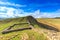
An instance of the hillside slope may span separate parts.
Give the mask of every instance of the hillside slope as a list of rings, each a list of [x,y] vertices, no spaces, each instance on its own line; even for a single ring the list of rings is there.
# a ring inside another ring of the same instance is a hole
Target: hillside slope
[[[56,19],[56,18],[39,18],[37,20],[40,23],[44,24],[44,25],[49,25],[49,27],[53,27],[59,30],[56,32],[57,31],[47,30],[45,31],[45,30],[43,30],[45,33],[47,33],[47,36],[49,36],[50,39],[52,40],[60,40],[60,19]],[[48,26],[47,27],[48,27]]]
[[[44,24],[48,25],[57,29],[60,31],[60,19],[55,19],[57,18],[53,19],[52,18],[48,19],[47,18],[45,19],[37,19],[38,22]]]
[[[54,38],[50,38],[52,37],[57,36],[53,34],[58,32],[60,31],[56,28],[49,25],[47,25],[43,23],[40,23],[43,21],[40,22],[33,17],[32,16],[28,16],[26,17],[17,18],[13,18],[2,20],[0,22],[0,29],[1,27],[0,32],[0,40],[55,40],[53,39],[57,40],[57,38],[60,39],[58,38],[60,37]],[[53,35],[54,35],[55,36],[53,36]]]
[[[29,16],[27,17],[17,18],[13,18],[2,20],[0,22],[0,40],[47,40],[48,39],[44,34],[44,33],[38,31],[38,28],[40,31],[40,28],[39,27],[33,19],[33,17]],[[31,21],[31,19],[32,19],[32,20]]]

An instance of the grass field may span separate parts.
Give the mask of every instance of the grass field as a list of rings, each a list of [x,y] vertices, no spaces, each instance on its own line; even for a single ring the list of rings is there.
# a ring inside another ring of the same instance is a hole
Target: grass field
[[[47,38],[47,35],[45,35],[46,33],[43,32],[43,31],[47,31],[47,30],[43,30],[44,28],[41,28],[41,26],[38,26],[38,23],[37,22],[35,22],[35,20],[32,19],[29,19],[29,18],[27,19],[27,17],[21,17],[21,18],[10,18],[10,19],[0,20],[0,40],[50,40]],[[60,25],[59,24],[60,24],[60,19],[51,19],[51,18],[49,19],[48,18],[38,18],[36,19],[39,23],[43,23],[43,24],[49,25],[60,30]],[[21,30],[22,31],[10,32],[10,33],[2,34],[2,31],[3,31],[11,26],[13,26],[10,30],[20,29],[19,28],[27,28],[30,27],[31,25],[33,25],[33,28],[28,30]],[[29,24],[28,19],[31,21]],[[13,25],[14,25],[14,26]],[[43,26],[42,26],[43,27]],[[43,31],[42,30],[43,30]]]
[[[46,18],[42,19],[44,18],[39,19],[38,17],[37,21],[44,24],[49,25],[58,29],[59,31],[60,29],[60,19],[56,19],[52,18],[48,19],[50,18]]]
[[[26,18],[11,18],[11,19],[0,20],[0,40],[46,40],[47,39],[46,36],[43,33],[40,33],[31,29],[31,30],[23,30],[23,31],[10,32],[12,33],[2,34],[2,31],[9,27],[15,24],[19,24],[19,25],[16,25],[10,29],[26,28],[25,27],[29,27],[30,26],[30,24],[23,24],[23,23],[27,23],[27,19]],[[34,25],[36,28],[38,25]],[[21,25],[20,25],[21,24]],[[23,25],[22,24],[23,24]],[[39,31],[40,31],[40,30]]]

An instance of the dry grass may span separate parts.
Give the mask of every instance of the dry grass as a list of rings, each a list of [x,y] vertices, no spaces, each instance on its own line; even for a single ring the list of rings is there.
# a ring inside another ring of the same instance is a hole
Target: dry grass
[[[60,19],[37,19],[37,21],[44,24],[49,25],[56,28],[60,30]]]

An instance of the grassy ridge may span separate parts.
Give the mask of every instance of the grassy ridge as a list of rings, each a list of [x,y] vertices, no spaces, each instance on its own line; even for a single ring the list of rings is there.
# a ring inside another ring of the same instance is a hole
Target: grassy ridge
[[[2,34],[1,31],[2,31],[11,26],[15,24],[23,23],[27,23],[27,18],[25,17],[21,18],[15,18],[7,19],[0,21],[1,24],[0,25],[0,40],[46,40],[46,36],[43,36],[45,35],[38,33],[40,32],[36,32],[33,30],[26,30],[15,32],[8,33],[6,34]],[[16,29],[25,27],[29,27],[31,25],[27,24],[22,24],[24,25],[17,25],[12,28],[12,29]],[[36,27],[39,26],[35,24],[34,26]],[[33,21],[32,20],[32,22],[33,22]],[[39,31],[40,31],[40,30],[39,29]]]

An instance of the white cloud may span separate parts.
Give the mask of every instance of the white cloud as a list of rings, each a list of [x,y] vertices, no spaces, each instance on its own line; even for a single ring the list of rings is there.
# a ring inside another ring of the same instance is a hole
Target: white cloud
[[[60,9],[59,9],[54,12],[40,12],[40,10],[39,10],[34,11],[36,12],[30,13],[33,17],[38,18],[49,18],[60,17]]]
[[[47,12],[42,12],[41,14],[41,18],[49,18],[60,17],[60,13],[54,12],[49,12],[51,13]]]
[[[11,6],[22,7],[26,7],[26,5],[22,5],[14,3],[6,2],[4,2],[0,1],[0,5],[6,5]]]
[[[20,16],[24,16],[25,15],[24,12],[25,14],[24,10],[12,8],[13,7],[6,7],[0,6],[0,17],[8,18],[13,17]],[[1,11],[2,11],[2,12],[1,13]],[[5,12],[4,13],[4,11],[5,11]]]
[[[25,12],[25,11],[21,9],[17,9],[10,7],[0,6],[0,18],[10,18],[20,16],[20,17],[25,16],[31,15],[32,16],[36,18],[44,18],[48,17],[49,18],[60,17],[60,11],[59,13],[60,10],[58,10],[54,12],[49,12],[51,13],[47,12],[40,12],[40,10],[37,10],[33,12]],[[2,11],[2,12],[1,13],[1,11]]]
[[[40,10],[36,10],[36,11],[32,13],[32,16],[36,18],[40,18],[41,17],[41,13]]]

